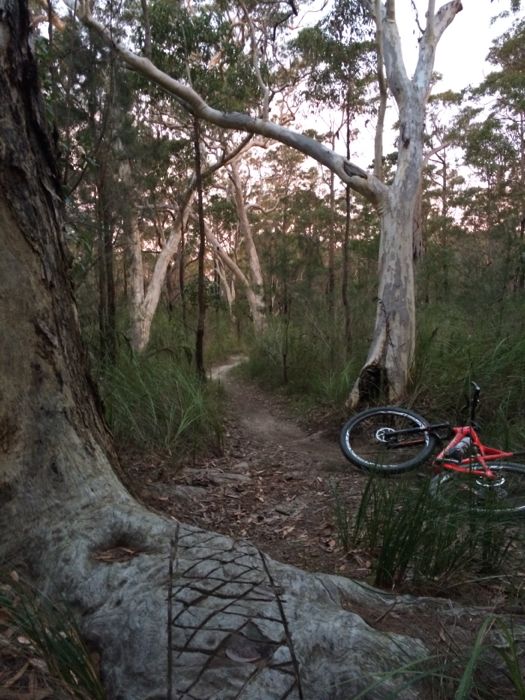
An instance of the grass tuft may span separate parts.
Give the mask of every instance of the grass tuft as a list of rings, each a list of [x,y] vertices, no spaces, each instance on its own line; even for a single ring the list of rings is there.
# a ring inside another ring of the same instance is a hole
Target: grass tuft
[[[516,547],[516,542],[524,537],[518,523],[510,527],[508,521],[503,521],[500,514],[483,513],[483,517],[476,513],[454,509],[447,510],[430,494],[429,479],[409,479],[387,480],[374,475],[367,481],[352,528],[340,492],[335,490],[335,520],[341,544],[348,550],[350,546],[365,548],[373,558],[374,585],[390,589],[397,588],[406,583],[416,586],[432,584],[446,585],[448,581],[455,580],[466,572],[499,572]]]
[[[43,659],[57,692],[61,691],[79,700],[104,700],[106,695],[88,651],[84,643],[72,612],[64,605],[57,605],[15,577],[11,580],[0,585],[0,607],[13,625],[19,638],[29,640],[31,650]]]
[[[178,359],[166,353],[140,357],[122,352],[115,366],[107,369],[102,378],[102,392],[106,408],[107,420],[118,442],[132,445],[146,449],[161,449],[182,454],[205,451],[220,444],[222,430],[219,411],[220,403],[220,391],[216,386],[202,383],[184,359]]]

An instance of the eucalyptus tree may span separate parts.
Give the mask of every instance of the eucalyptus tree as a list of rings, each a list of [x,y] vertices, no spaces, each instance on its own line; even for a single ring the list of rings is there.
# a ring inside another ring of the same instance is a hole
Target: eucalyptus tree
[[[246,204],[244,189],[238,162],[233,161],[229,167],[232,197],[236,208],[240,229],[244,243],[248,265],[250,281],[250,307],[256,332],[260,333],[264,330],[266,323],[266,318],[264,296],[264,283],[262,270],[254,238]]]
[[[242,130],[276,139],[314,158],[329,168],[353,189],[373,203],[381,219],[381,243],[379,261],[379,278],[375,327],[368,355],[348,402],[353,405],[375,393],[382,386],[392,401],[399,398],[405,390],[414,356],[415,340],[415,297],[413,259],[413,219],[420,189],[423,165],[423,141],[425,110],[430,89],[436,49],[441,36],[462,7],[460,0],[451,0],[437,9],[435,0],[428,1],[425,27],[420,31],[418,60],[413,76],[408,75],[403,58],[401,40],[397,23],[395,0],[361,0],[359,7],[374,24],[381,70],[399,111],[397,167],[392,183],[387,185],[381,179],[376,158],[376,173],[370,173],[317,141],[268,119],[267,92],[262,91],[259,116],[235,111],[218,101],[216,108],[180,73],[170,74],[160,66],[115,40],[101,21],[94,17],[89,3],[81,0],[77,8],[83,22],[101,34],[126,64],[172,94],[181,105],[200,118],[223,128]],[[261,64],[256,62],[259,73],[255,69],[252,79],[257,84]]]
[[[331,127],[330,138],[333,147],[336,140],[345,142],[347,160],[351,155],[352,121],[366,110],[377,113],[374,96],[370,96],[368,87],[373,77],[374,42],[371,28],[361,3],[344,0],[337,0],[327,16],[314,26],[303,29],[292,43],[292,47],[299,56],[300,70],[306,83],[304,96],[314,111],[330,112],[330,121],[339,121],[338,127]],[[342,251],[341,300],[343,305],[345,334],[343,340],[348,352],[351,344],[351,319],[349,293],[349,245],[351,222],[351,191],[348,183],[345,188],[346,212]],[[329,304],[335,322],[335,252],[336,248],[335,213],[335,173],[330,171],[330,198],[332,213],[332,222],[327,229],[329,249],[328,264],[328,292]],[[379,103],[379,113],[384,109],[384,102],[380,94]]]

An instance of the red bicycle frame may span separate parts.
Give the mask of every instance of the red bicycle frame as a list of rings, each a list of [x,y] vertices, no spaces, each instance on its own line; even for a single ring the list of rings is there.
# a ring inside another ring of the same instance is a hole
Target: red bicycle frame
[[[486,446],[481,441],[474,427],[472,426],[464,426],[460,427],[451,427],[454,437],[437,456],[434,461],[437,471],[438,467],[457,472],[484,476],[490,478],[496,478],[496,476],[491,470],[488,462],[505,459],[515,456],[515,452],[504,451]],[[470,455],[459,461],[454,460],[447,458],[447,453],[455,448],[465,437],[471,438],[473,455]]]

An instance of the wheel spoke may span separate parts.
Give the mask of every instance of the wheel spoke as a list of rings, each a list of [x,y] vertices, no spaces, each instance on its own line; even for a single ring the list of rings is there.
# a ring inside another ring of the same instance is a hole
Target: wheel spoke
[[[468,475],[451,472],[442,473],[433,479],[431,492],[447,505],[456,509],[482,513],[506,514],[511,513],[525,513],[525,466],[509,463],[491,464],[491,470],[495,476],[495,479],[474,475]]]

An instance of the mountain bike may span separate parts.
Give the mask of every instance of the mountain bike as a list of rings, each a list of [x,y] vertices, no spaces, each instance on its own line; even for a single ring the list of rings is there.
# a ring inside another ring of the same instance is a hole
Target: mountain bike
[[[434,454],[433,465],[436,473],[430,483],[430,493],[445,502],[453,498],[456,502],[478,511],[492,511],[498,513],[525,513],[525,465],[507,461],[525,455],[525,451],[520,452],[500,450],[483,444],[479,436],[479,426],[475,419],[480,397],[480,387],[472,381],[468,405],[469,417],[466,425],[454,426],[450,423],[429,423],[426,419],[409,409],[393,406],[372,408],[359,413],[344,424],[340,436],[340,443],[343,453],[348,460],[362,470],[387,474],[399,474],[415,469],[426,461]],[[437,451],[438,446],[446,442],[445,446]]]

